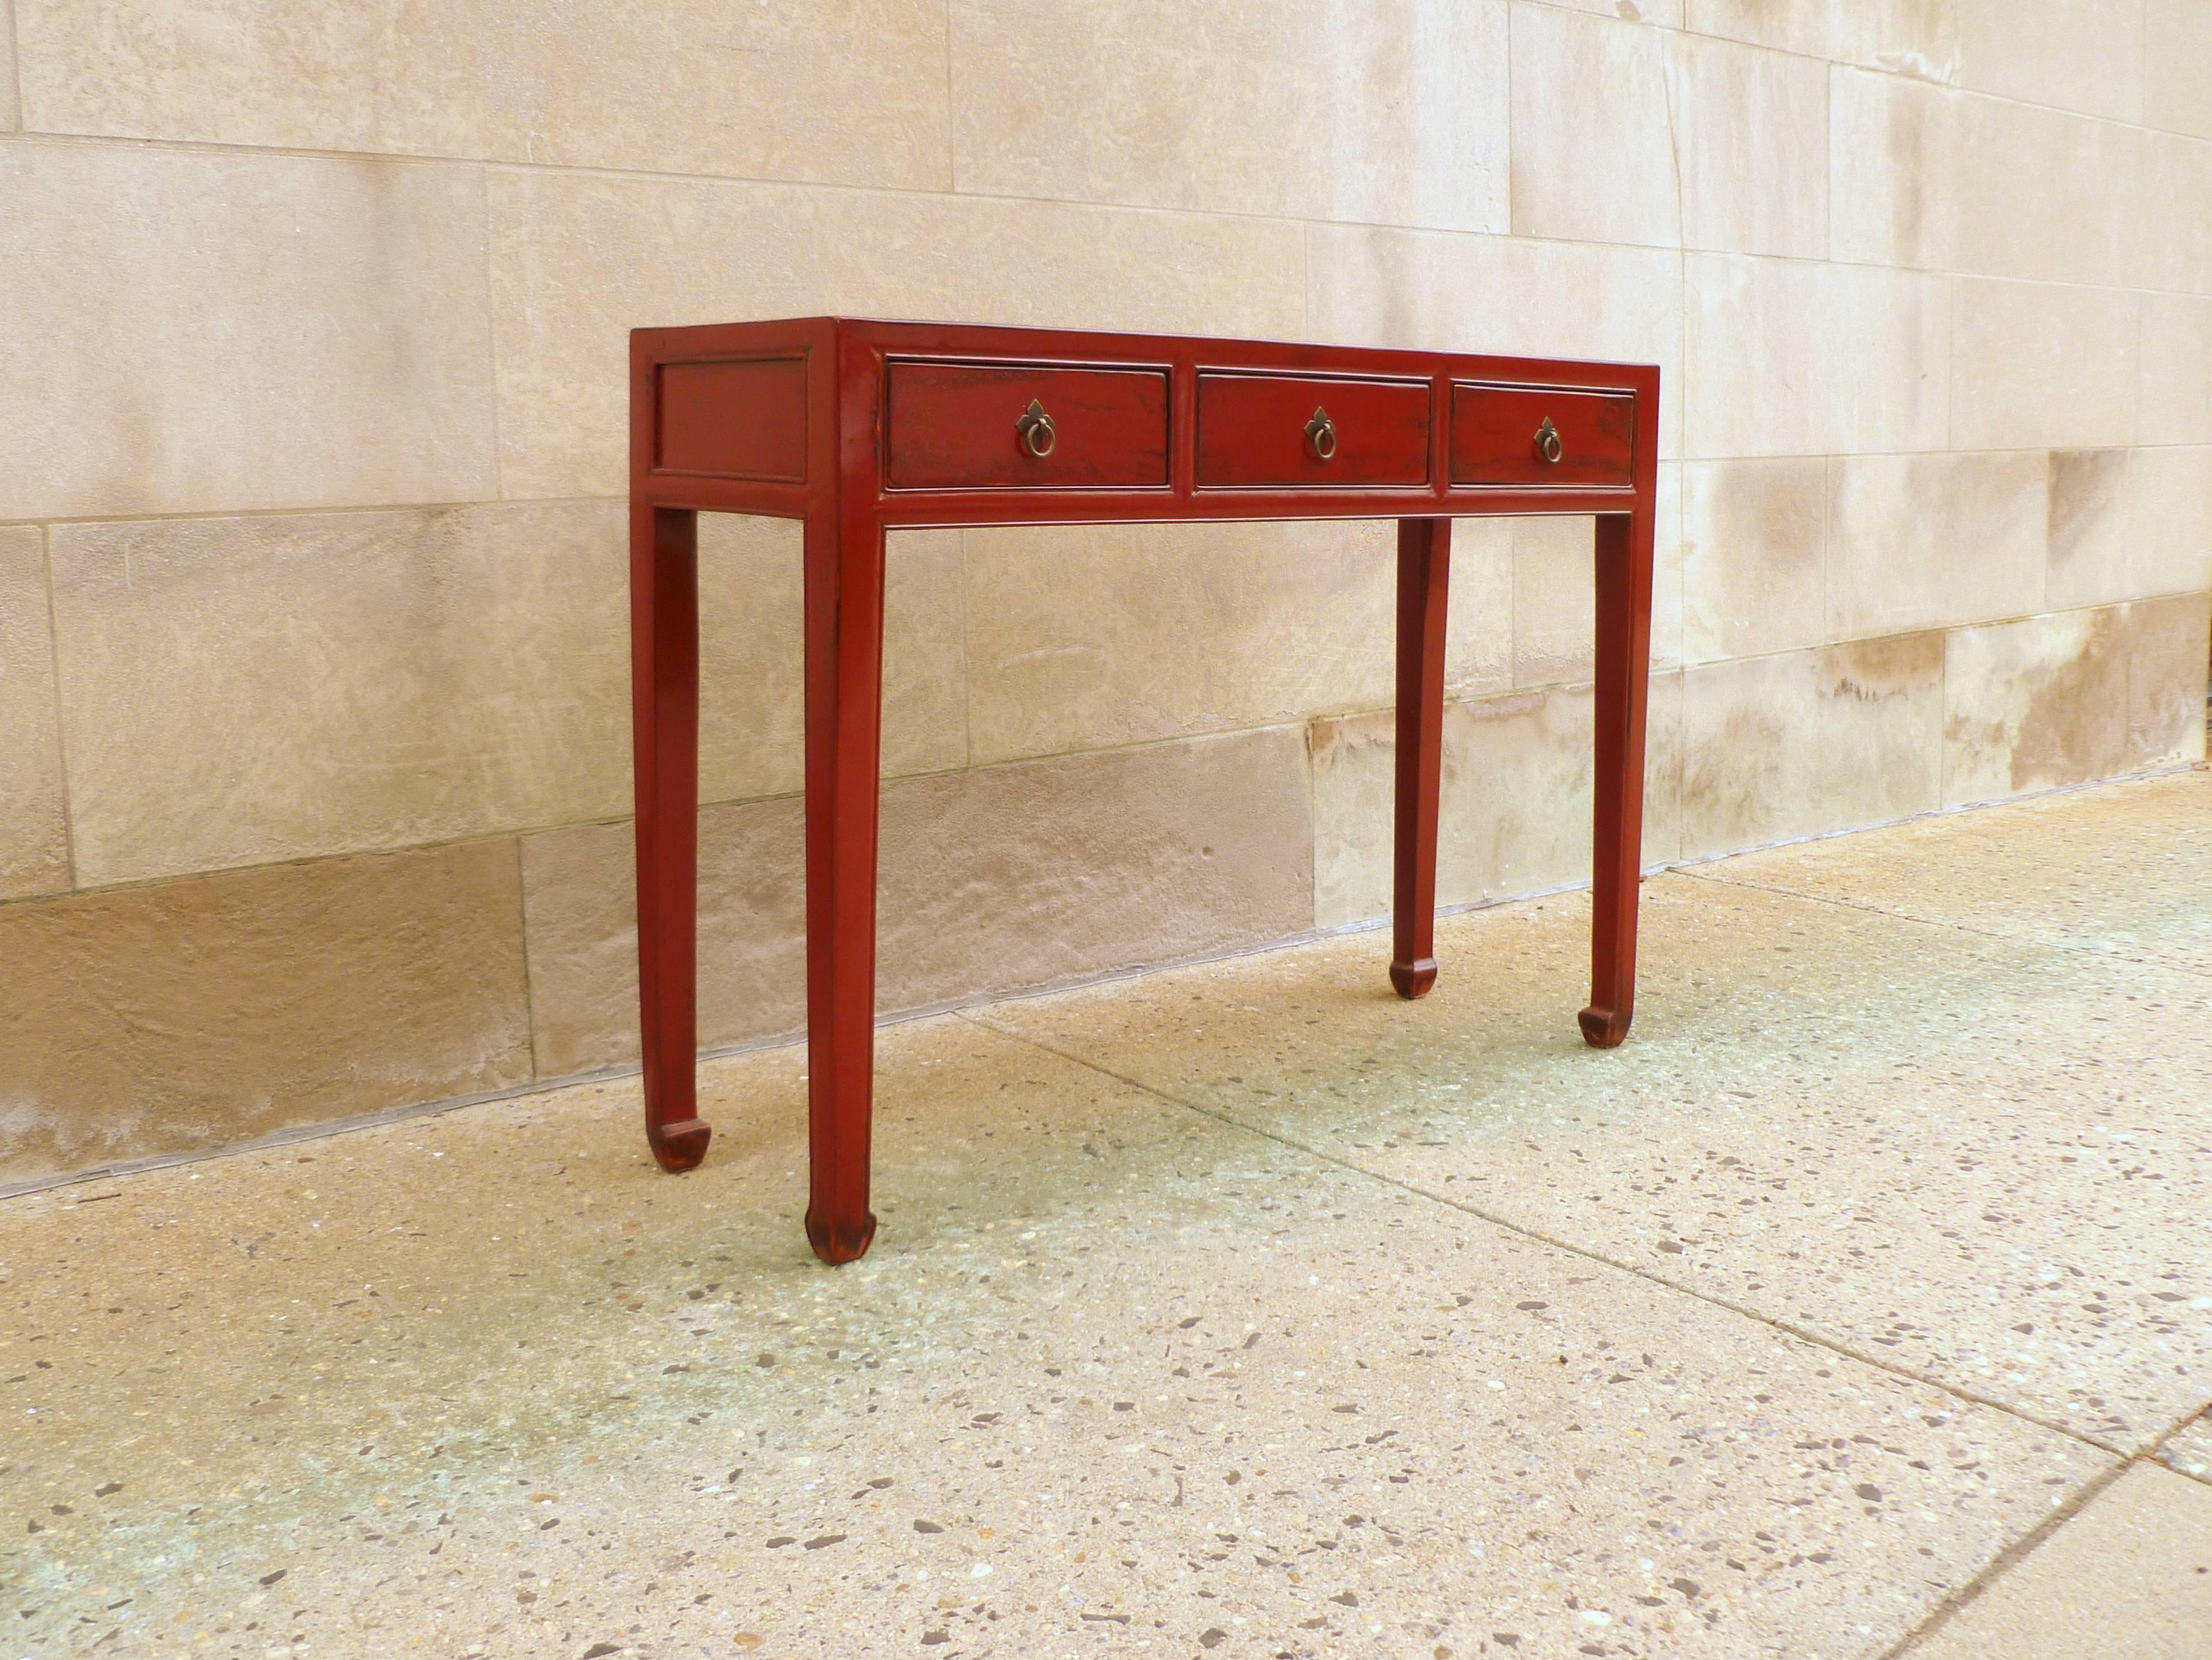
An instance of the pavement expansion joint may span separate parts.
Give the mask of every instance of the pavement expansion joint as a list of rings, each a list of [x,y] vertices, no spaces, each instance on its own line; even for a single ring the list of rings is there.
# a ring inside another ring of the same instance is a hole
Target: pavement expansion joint
[[[1918,1625],[1884,1653],[1881,1660],[1907,1660],[1914,1652],[1923,1651],[1951,1620],[2071,1520],[2142,1459],[2122,1458],[2086,1479],[2033,1529],[2001,1550],[1964,1584],[1954,1590]]]
[[[1678,1283],[1649,1269],[1411,1183],[1370,1169],[1292,1138],[1188,1100],[1018,1030],[1000,1027],[963,1010],[961,1017],[998,1035],[1010,1037],[1224,1126],[1264,1139],[1381,1185],[1405,1192],[1480,1221],[1741,1316],[1844,1358],[1986,1409],[1996,1411],[2125,1462],[2130,1456],[2125,1450],[1996,1397],[1977,1392],[1951,1381],[1853,1348],[1825,1334],[1692,1286]],[[2160,1444],[2196,1417],[2192,1412],[2160,1437]]]

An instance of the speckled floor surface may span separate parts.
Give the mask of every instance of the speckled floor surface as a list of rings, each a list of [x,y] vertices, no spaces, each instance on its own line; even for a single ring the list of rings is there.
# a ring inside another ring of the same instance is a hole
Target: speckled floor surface
[[[633,1081],[592,1085],[0,1203],[0,1655],[1103,1656],[2009,1656],[2077,1625],[2105,1660],[2190,1653],[2212,1620],[2212,775],[2198,770],[1748,856],[1649,882],[1636,1032],[1605,1055],[1580,1043],[1586,904],[1571,896],[1475,913],[1440,927],[1438,990],[1411,1006],[1389,994],[1386,935],[1365,934],[887,1029],[879,1042],[877,1247],[843,1271],[817,1265],[802,1239],[804,1056],[768,1050],[708,1066],[708,1164],[677,1180],[644,1159]]]

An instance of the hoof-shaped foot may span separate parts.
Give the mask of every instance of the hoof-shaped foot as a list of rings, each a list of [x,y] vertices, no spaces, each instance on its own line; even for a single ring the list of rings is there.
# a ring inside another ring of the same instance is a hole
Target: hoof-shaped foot
[[[669,1123],[647,1134],[656,1161],[667,1171],[679,1173],[696,1168],[704,1158],[712,1134],[709,1124],[695,1117]]]
[[[872,1213],[865,1214],[857,1223],[832,1225],[823,1225],[810,1210],[805,1221],[806,1231],[816,1255],[827,1264],[836,1266],[860,1259],[870,1248],[877,1226],[877,1219]]]
[[[1586,1042],[1592,1047],[1608,1049],[1620,1045],[1627,1035],[1632,1016],[1627,1012],[1601,1009],[1594,1006],[1579,1011],[1577,1018]]]
[[[1401,998],[1410,1000],[1422,997],[1434,986],[1437,975],[1437,964],[1432,957],[1408,962],[1392,962],[1389,975],[1394,988]]]

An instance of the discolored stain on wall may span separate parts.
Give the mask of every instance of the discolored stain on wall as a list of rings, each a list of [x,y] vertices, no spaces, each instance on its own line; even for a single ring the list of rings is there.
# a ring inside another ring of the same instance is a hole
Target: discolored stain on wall
[[[1907,816],[1935,806],[1939,795],[1944,636],[1933,632],[1870,640],[1692,668],[1685,674],[1681,854],[1692,857]]]
[[[2086,630],[2080,649],[2051,666],[2030,695],[2011,753],[2011,781],[2014,791],[2087,780],[2113,769],[2125,701],[2125,658],[2114,650],[2113,629],[2108,616],[2101,615]]]
[[[2135,602],[2124,608],[2128,685],[2126,765],[2136,769],[2203,762],[2206,751],[2208,680],[2212,672],[2212,594],[2193,593]]]
[[[2052,451],[2049,464],[2048,501],[2049,584],[2054,591],[2070,593],[2096,570],[2110,567],[2124,556],[2129,514],[2128,482],[2131,451],[2121,449]]]
[[[1945,667],[1945,800],[1954,806],[2084,781],[2124,770],[2128,671],[2121,607],[2063,613],[1957,632],[1948,642]]]
[[[893,1012],[995,989],[1070,979],[1162,958],[1261,944],[1311,927],[1313,844],[1303,728],[1283,728],[902,779],[885,787],[881,818],[878,1007]],[[563,828],[525,838],[524,864],[538,1069],[549,1077],[635,1060],[638,1050],[632,831],[623,823]],[[709,1048],[793,1031],[804,1023],[804,816],[799,798],[708,806],[701,815],[699,1035]]]
[[[505,838],[427,849],[285,865],[0,908],[0,1176],[30,1176],[123,1158],[213,1146],[298,1124],[508,1086],[532,1078],[515,846]]]

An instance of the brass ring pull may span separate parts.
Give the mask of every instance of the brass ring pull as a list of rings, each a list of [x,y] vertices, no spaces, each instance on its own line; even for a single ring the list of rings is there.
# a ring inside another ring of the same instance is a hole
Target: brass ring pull
[[[1051,454],[1056,445],[1056,433],[1054,422],[1034,398],[1016,423],[1017,438],[1021,447],[1032,458],[1042,459]]]
[[[1324,462],[1330,460],[1337,452],[1338,438],[1334,424],[1323,408],[1318,406],[1303,430],[1316,459]]]
[[[1561,459],[1563,453],[1563,441],[1551,418],[1547,416],[1544,417],[1534,436],[1535,447],[1547,463],[1556,464]]]

